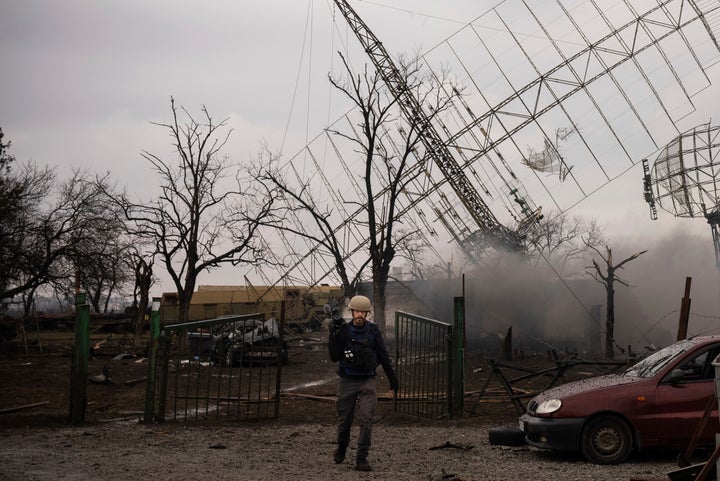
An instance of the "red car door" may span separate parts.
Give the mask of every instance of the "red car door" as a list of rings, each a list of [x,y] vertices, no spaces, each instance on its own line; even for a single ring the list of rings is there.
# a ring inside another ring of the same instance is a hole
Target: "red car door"
[[[712,362],[718,353],[717,345],[701,350],[680,362],[659,379],[654,395],[648,401],[640,428],[642,443],[647,445],[660,444],[669,444],[677,446],[686,446],[694,434],[710,399],[714,399],[714,384],[715,374]],[[703,432],[702,441],[714,444],[714,437],[720,428],[717,403],[715,400],[713,410]],[[670,379],[674,370],[675,379]]]

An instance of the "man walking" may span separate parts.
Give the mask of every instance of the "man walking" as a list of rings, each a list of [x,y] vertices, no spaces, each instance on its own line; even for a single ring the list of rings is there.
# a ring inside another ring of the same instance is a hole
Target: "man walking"
[[[336,464],[342,463],[345,458],[356,407],[358,411],[359,435],[356,456],[356,471],[372,471],[367,459],[371,442],[372,419],[377,402],[376,379],[376,367],[381,364],[393,391],[398,392],[398,378],[390,358],[381,333],[377,325],[366,319],[371,309],[371,302],[367,297],[358,295],[352,298],[348,306],[353,321],[346,323],[335,310],[330,331],[328,348],[331,360],[338,363],[337,399],[336,403],[338,419],[337,428],[337,446],[333,458]]]

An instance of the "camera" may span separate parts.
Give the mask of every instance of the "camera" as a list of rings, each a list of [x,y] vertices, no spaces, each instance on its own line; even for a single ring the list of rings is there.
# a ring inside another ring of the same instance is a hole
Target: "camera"
[[[344,320],[338,308],[338,304],[336,300],[333,300],[323,306],[323,310],[326,315],[332,320],[334,326],[336,327],[340,326],[344,324]]]

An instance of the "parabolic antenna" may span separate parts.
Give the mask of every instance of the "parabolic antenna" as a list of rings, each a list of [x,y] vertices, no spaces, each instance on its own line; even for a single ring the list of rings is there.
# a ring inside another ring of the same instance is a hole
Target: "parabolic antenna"
[[[655,213],[655,205],[675,216],[692,218],[699,217],[705,218],[711,227],[715,249],[716,261],[720,267],[720,234],[718,228],[720,221],[720,127],[712,126],[708,123],[694,128],[681,134],[663,148],[658,155],[652,168],[645,172],[645,197],[651,206],[651,210]]]

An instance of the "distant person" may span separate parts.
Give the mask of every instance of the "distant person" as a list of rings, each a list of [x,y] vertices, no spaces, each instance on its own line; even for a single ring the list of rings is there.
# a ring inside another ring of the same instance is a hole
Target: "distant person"
[[[338,363],[337,402],[337,446],[333,458],[335,463],[342,463],[345,458],[356,407],[358,411],[359,435],[357,447],[355,469],[359,471],[372,471],[367,459],[371,442],[372,419],[377,402],[376,369],[378,365],[382,365],[392,391],[398,392],[398,379],[378,325],[366,319],[371,309],[371,302],[367,297],[358,295],[351,299],[348,306],[353,321],[346,323],[337,310],[329,304],[326,309],[333,319],[330,329],[328,348],[331,360]]]

